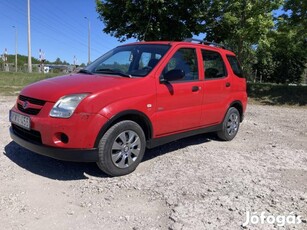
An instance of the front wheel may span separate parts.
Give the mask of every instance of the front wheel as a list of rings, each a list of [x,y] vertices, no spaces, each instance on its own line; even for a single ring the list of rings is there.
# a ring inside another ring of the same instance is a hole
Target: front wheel
[[[118,123],[114,125],[106,132],[102,138],[99,143],[99,160],[97,164],[100,169],[106,173],[111,176],[120,176],[128,174],[134,171],[138,165],[141,161],[143,157],[145,150],[146,141],[144,133],[141,127],[136,123],[132,121],[126,120]]]
[[[240,123],[240,114],[238,110],[236,108],[232,107],[227,111],[227,112],[222,125],[222,130],[218,131],[217,134],[220,139],[225,141],[229,141],[233,139],[236,135],[239,129]]]

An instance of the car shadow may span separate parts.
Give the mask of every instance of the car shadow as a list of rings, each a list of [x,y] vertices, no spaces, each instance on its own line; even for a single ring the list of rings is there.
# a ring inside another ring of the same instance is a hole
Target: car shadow
[[[87,179],[91,177],[105,178],[110,177],[102,172],[95,163],[82,163],[61,161],[34,153],[26,149],[21,147],[12,141],[5,146],[3,154],[13,162],[22,168],[34,174],[42,176],[51,179],[64,181],[73,180],[78,180]],[[188,146],[195,145],[211,141],[212,140],[216,140],[215,134],[203,134],[195,136],[186,138],[176,141],[151,149],[147,149],[145,154],[143,158],[143,162],[151,160],[154,158]]]
[[[21,147],[12,141],[4,147],[4,155],[19,166],[35,174],[52,179],[65,181],[68,180],[75,180],[88,179],[88,175],[96,177],[109,177],[105,174],[99,170],[95,163],[89,163],[69,162],[57,160],[52,158],[40,155]]]
[[[186,147],[200,144],[212,141],[213,140],[218,140],[215,133],[208,133],[206,134],[200,134],[198,135],[185,138],[175,141],[168,143],[152,149],[147,149],[145,154],[143,158],[143,162],[146,161],[150,160],[154,158],[171,152],[180,149],[186,148]]]

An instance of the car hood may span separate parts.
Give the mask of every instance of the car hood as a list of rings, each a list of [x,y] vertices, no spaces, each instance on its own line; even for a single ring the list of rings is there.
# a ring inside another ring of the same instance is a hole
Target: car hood
[[[100,75],[74,74],[62,76],[46,79],[32,84],[26,87],[22,90],[20,94],[25,96],[43,100],[52,102],[56,102],[60,98],[66,95],[80,93],[95,93],[100,92],[104,90],[112,90],[127,84],[131,84],[139,78],[127,78],[118,76]]]

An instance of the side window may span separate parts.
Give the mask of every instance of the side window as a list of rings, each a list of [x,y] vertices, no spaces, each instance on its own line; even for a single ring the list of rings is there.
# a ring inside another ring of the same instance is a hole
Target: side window
[[[139,64],[139,69],[146,68],[153,69],[159,61],[161,59],[162,55],[160,54],[145,52],[143,52],[140,57]]]
[[[163,74],[165,74],[172,70],[182,70],[184,73],[184,77],[177,81],[190,81],[197,80],[199,79],[198,68],[197,57],[196,50],[192,48],[181,48],[175,53],[166,66],[163,71]]]
[[[151,58],[151,53],[143,52],[141,55],[139,62],[139,69],[141,69],[147,66],[148,66],[148,64]]]
[[[235,56],[233,56],[227,55],[227,58],[235,75],[242,78],[244,77],[242,68],[241,67],[239,62]]]
[[[204,67],[205,73],[205,80],[212,79],[222,78],[226,76],[227,75],[225,65],[222,58],[219,53],[212,51],[206,50],[202,50],[202,54]]]

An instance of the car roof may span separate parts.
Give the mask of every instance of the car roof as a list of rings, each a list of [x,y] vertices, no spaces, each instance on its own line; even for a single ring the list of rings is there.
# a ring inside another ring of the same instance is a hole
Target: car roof
[[[135,45],[140,44],[140,45],[149,44],[153,44],[170,45],[172,46],[183,45],[197,47],[204,48],[208,48],[211,50],[215,50],[227,54],[225,55],[230,55],[235,56],[235,55],[232,51],[227,49],[224,47],[216,46],[219,45],[215,43],[209,44],[203,44],[187,41],[142,41],[138,42],[130,43],[122,45],[123,46],[131,45]]]

